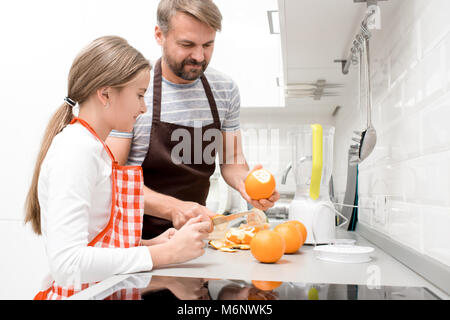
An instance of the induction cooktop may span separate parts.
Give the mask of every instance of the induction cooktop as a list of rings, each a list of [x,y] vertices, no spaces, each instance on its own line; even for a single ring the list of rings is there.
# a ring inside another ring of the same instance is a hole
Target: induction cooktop
[[[372,286],[352,284],[332,284],[247,280],[225,279],[212,279],[185,277],[159,276],[148,274],[134,274],[124,280],[110,287],[97,292],[92,298],[98,300],[143,300],[150,299],[154,301],[158,299],[171,300],[440,300],[440,298],[428,289],[424,287]]]

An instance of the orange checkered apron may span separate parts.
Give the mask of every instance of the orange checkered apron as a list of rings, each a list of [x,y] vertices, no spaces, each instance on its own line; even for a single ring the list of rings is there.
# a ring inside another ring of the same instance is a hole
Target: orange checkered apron
[[[143,191],[143,175],[141,166],[119,166],[109,148],[98,136],[88,123],[79,118],[75,118],[71,121],[71,125],[78,121],[94,135],[103,145],[112,160],[112,172],[111,176],[112,186],[112,202],[109,222],[105,228],[87,245],[92,246],[106,248],[128,248],[140,245],[141,239],[144,206]],[[39,292],[34,299],[37,300],[57,300],[69,297],[87,288],[95,283],[80,284],[75,283],[68,287],[58,286],[54,280],[51,287],[44,291]],[[136,299],[140,298],[138,289],[125,289],[110,298],[113,299]]]

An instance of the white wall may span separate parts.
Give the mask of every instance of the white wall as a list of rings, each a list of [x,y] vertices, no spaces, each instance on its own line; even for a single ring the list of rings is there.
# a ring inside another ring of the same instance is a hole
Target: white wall
[[[372,155],[360,165],[359,196],[362,207],[372,207],[376,202],[376,210],[359,209],[359,222],[364,224],[412,248],[445,264],[450,266],[450,179],[450,5],[450,0],[401,0],[395,13],[389,20],[382,14],[382,30],[374,31],[371,43],[374,101],[373,120],[378,136],[377,145]],[[336,144],[347,147],[336,150],[335,160],[345,158],[351,141],[352,131],[364,127],[365,111],[357,109],[357,90],[354,104],[337,116]],[[335,166],[337,188],[341,201],[345,192],[346,164],[339,161]],[[349,72],[359,72],[355,68]],[[385,198],[386,204],[382,205]]]

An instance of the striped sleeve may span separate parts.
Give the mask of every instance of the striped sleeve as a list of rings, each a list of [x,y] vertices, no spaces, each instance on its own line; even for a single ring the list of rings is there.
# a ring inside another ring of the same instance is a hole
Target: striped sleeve
[[[121,132],[116,130],[112,130],[109,135],[109,136],[117,138],[121,138],[132,139],[133,137],[133,132]]]
[[[148,151],[150,139],[151,125],[152,116],[147,113],[138,117],[134,126],[133,133],[133,137],[130,151],[127,163],[127,165],[133,165],[140,166],[144,162],[146,155]]]
[[[239,88],[234,81],[230,96],[228,109],[225,116],[222,126],[222,131],[235,131],[240,129],[240,97]]]

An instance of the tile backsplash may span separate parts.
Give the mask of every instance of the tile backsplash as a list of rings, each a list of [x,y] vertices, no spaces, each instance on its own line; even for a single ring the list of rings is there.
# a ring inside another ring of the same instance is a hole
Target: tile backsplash
[[[359,193],[360,201],[359,222],[376,230],[405,245],[450,266],[450,179],[450,18],[450,0],[402,0],[389,20],[383,20],[383,29],[373,31],[371,42],[373,101],[373,121],[379,137],[374,152],[359,166]],[[355,130],[364,128],[365,122],[353,117],[352,112],[360,112],[365,119],[364,104],[360,111],[355,97],[355,105],[336,117],[336,144],[347,148],[336,148],[335,159],[344,159],[351,142],[351,132],[348,127]],[[345,192],[346,168],[335,164],[336,190],[341,201]],[[350,72],[359,72],[355,69]]]

